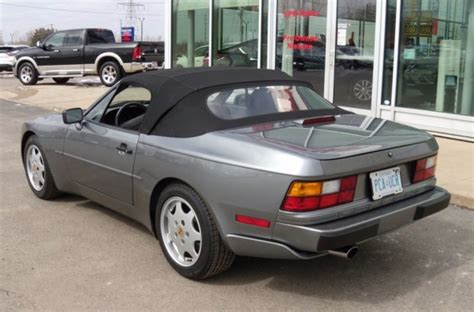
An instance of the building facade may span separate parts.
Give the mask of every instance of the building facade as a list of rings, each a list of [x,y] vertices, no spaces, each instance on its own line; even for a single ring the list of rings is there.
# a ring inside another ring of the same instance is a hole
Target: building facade
[[[212,66],[255,67],[260,68],[279,69],[297,78],[311,82],[317,91],[332,103],[361,114],[388,119],[415,126],[442,135],[474,141],[474,0],[171,0],[166,3],[165,67],[170,68]]]

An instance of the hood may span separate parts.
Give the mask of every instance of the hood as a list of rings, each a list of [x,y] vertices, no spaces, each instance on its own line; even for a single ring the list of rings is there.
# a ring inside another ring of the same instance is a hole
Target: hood
[[[377,118],[354,114],[335,116],[335,120],[304,125],[302,120],[288,121],[230,130],[226,133],[246,137],[244,141],[252,140],[257,141],[261,144],[271,147],[302,155],[319,160],[328,160],[342,158],[425,142],[431,140],[432,136],[426,132],[412,127]]]

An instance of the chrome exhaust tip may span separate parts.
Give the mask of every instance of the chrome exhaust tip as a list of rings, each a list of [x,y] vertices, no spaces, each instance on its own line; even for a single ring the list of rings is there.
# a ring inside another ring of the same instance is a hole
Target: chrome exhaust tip
[[[342,248],[334,250],[330,250],[329,249],[328,254],[340,257],[347,259],[351,259],[356,255],[358,251],[358,247],[356,246],[347,246]]]

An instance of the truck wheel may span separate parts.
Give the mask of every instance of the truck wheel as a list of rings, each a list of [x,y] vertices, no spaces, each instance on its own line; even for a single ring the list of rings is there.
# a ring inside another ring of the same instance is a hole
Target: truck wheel
[[[34,85],[37,83],[38,79],[38,74],[35,68],[31,63],[27,62],[21,65],[18,71],[18,75],[20,82],[24,85]]]
[[[157,204],[155,214],[155,229],[163,252],[170,265],[179,273],[185,277],[196,280],[202,280],[225,271],[232,265],[235,255],[225,244],[220,236],[216,223],[205,202],[192,188],[183,184],[171,184],[162,191]]]
[[[122,72],[120,66],[117,62],[111,61],[107,62],[106,62],[100,67],[99,74],[102,83],[106,86],[110,87],[112,86],[122,78]]]
[[[53,78],[53,82],[54,81],[58,84],[63,85],[61,84],[66,84],[70,79],[71,78]]]

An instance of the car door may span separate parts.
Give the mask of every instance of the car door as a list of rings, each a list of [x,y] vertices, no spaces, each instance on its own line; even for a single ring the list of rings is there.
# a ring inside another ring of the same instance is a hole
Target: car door
[[[120,201],[129,205],[133,205],[133,167],[136,149],[139,135],[138,131],[125,129],[114,125],[115,115],[122,105],[133,102],[148,103],[151,97],[149,92],[145,92],[145,95],[137,94],[133,92],[127,92],[128,89],[121,90],[117,88],[110,92],[95,105],[93,109],[87,112],[82,125],[72,125],[68,128],[63,151],[65,163],[72,181],[77,184],[100,193],[106,196]]]
[[[72,30],[68,31],[63,31],[54,34],[45,41],[43,45],[43,51],[37,57],[37,63],[41,74],[49,76],[77,76],[83,74],[83,52],[84,30]]]

